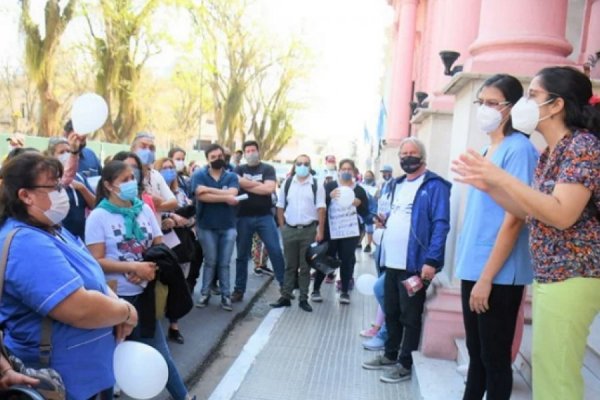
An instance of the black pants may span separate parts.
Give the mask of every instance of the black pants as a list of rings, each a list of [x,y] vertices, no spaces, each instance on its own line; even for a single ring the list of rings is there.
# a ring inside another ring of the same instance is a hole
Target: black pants
[[[469,297],[476,282],[463,280],[461,284],[461,293],[464,324],[466,333],[466,343],[470,359],[466,386],[463,400],[481,400],[487,391],[487,400],[508,400],[511,395],[513,385],[511,362],[511,349],[515,331],[516,322],[524,288],[522,285],[493,285],[488,301],[489,309],[486,313],[478,314],[471,311],[469,305]]]
[[[418,291],[414,296],[410,297],[405,288],[402,281],[413,275],[404,270],[399,270],[390,268],[386,268],[386,275],[384,281],[384,306],[385,320],[388,332],[388,338],[385,343],[385,355],[388,359],[399,360],[403,367],[410,369],[413,362],[411,353],[418,349],[421,334],[422,324],[422,315],[427,292],[424,288]]]
[[[328,241],[328,250],[327,254],[332,257],[336,257],[340,259],[341,263],[340,269],[341,289],[341,293],[348,293],[350,279],[352,278],[356,261],[355,253],[359,238],[359,237],[342,238]],[[317,270],[313,286],[313,291],[319,291],[322,283],[326,275]]]

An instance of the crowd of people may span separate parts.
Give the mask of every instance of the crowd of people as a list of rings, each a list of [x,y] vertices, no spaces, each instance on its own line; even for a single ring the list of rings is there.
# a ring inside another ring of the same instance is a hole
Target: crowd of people
[[[322,302],[321,284],[335,282],[337,273],[315,268],[305,254],[316,243],[327,243],[327,256],[339,270],[339,304],[350,306],[357,251],[372,252],[378,278],[374,290],[379,306],[374,325],[362,331],[365,349],[384,352],[361,365],[366,369],[386,369],[380,380],[392,384],[412,378],[412,352],[418,349],[427,287],[444,266],[446,240],[450,227],[450,182],[428,169],[425,145],[414,137],[405,138],[398,147],[398,163],[404,174],[394,179],[392,165],[381,166],[379,183],[371,170],[361,175],[353,160],[326,156],[326,174],[318,177],[309,155],[298,154],[287,177],[279,182],[274,167],[262,160],[258,142],[249,139],[235,154],[215,143],[205,149],[206,165],[186,164],[186,150],[174,146],[165,158],[156,159],[155,137],[147,132],[137,133],[129,150],[111,156],[103,164],[68,122],[63,136],[52,138],[43,153],[16,140],[0,172],[0,241],[9,243],[0,318],[6,347],[28,365],[41,366],[46,362],[63,376],[69,399],[110,399],[113,395],[113,352],[118,341],[126,339],[145,343],[160,351],[168,366],[167,390],[175,400],[192,398],[170,354],[167,341],[183,344],[186,340],[177,323],[192,309],[194,288],[200,285],[196,308],[211,307],[211,296],[220,296],[219,307],[228,312],[245,297],[250,258],[256,274],[271,275],[279,285],[281,295],[270,306],[290,307],[297,296],[299,309],[311,313],[314,304]],[[482,152],[470,151],[452,163],[458,181],[471,185],[454,263],[461,286],[464,326],[470,359],[464,399],[509,399],[512,391],[512,362],[522,323],[519,318],[526,285],[533,283],[533,389],[535,399],[583,398],[583,383],[580,372],[589,325],[600,309],[600,218],[600,142],[593,132],[600,132],[600,100],[593,96],[589,79],[575,69],[554,67],[539,71],[524,94],[520,81],[509,75],[494,75],[483,84],[476,99],[478,126],[491,140]],[[30,378],[16,373],[0,358],[0,388],[14,383],[35,384]],[[48,320],[53,345],[49,359],[42,351],[40,337]],[[549,145],[540,156],[527,137],[537,129]],[[169,332],[163,332],[161,319],[168,318]],[[229,267],[236,248],[234,278]]]

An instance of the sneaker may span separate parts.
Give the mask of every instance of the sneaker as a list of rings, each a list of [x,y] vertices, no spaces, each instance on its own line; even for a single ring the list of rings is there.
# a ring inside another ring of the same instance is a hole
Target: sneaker
[[[221,294],[221,292],[219,286],[216,284],[211,284],[210,286],[210,290],[211,294],[217,296]]]
[[[260,270],[262,274],[270,276],[274,276],[274,271],[265,265],[255,268],[255,270]]]
[[[231,301],[232,303],[241,302],[243,299],[244,293],[238,290],[234,290],[231,296]]]
[[[314,302],[322,302],[323,300],[323,299],[319,291],[313,291],[311,295],[311,300]]]
[[[348,293],[341,293],[339,297],[339,300],[340,304],[350,304],[350,297]]]
[[[379,331],[379,329],[381,328],[374,325],[369,328],[361,331],[359,334],[362,337],[370,338],[376,336]]]
[[[210,298],[210,295],[202,295],[199,300],[196,304],[196,307],[202,308],[207,306],[209,302]]]
[[[380,377],[380,381],[387,383],[396,383],[408,380],[411,378],[411,370],[406,368],[400,364],[394,366],[391,370],[386,372]]]
[[[228,297],[222,297],[221,302],[221,306],[224,310],[228,311],[232,311],[232,306],[231,299]]]
[[[385,355],[379,355],[371,360],[362,363],[362,368],[370,370],[377,370],[385,368],[389,368],[395,366],[397,363],[397,361],[388,359]]]
[[[363,252],[368,253],[370,253],[372,249],[371,250],[371,245],[369,244],[367,244],[364,249]]]
[[[373,337],[365,341],[364,340],[362,344],[364,349],[372,351],[381,351],[385,349],[385,341],[382,339],[376,336]]]
[[[325,283],[329,284],[333,284],[335,281],[335,274],[329,274],[331,275],[327,275],[325,279]]]
[[[174,329],[170,328],[168,330],[168,340],[172,341],[179,344],[184,344],[184,338],[181,333],[178,329]]]

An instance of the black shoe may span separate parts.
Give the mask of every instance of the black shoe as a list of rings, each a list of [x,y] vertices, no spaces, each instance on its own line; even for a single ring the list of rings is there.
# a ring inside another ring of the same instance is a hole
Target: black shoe
[[[291,306],[291,302],[290,300],[283,297],[281,297],[274,303],[272,303],[269,305],[273,308],[289,307]]]
[[[241,302],[243,299],[244,293],[240,291],[236,290],[234,290],[231,296],[231,301],[232,303]]]
[[[309,303],[305,300],[299,302],[299,307],[303,310],[307,312],[312,312],[313,310],[313,309]]]
[[[168,339],[179,344],[184,344],[184,338],[181,333],[178,329],[175,329],[169,328],[168,333]]]
[[[372,249],[371,250],[371,245],[369,244],[367,244],[363,251],[366,253],[370,253]]]

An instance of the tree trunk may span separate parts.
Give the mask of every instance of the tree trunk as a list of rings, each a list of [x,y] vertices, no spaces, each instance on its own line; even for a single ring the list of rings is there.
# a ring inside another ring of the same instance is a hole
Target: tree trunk
[[[39,129],[38,134],[39,136],[50,137],[59,135],[61,133],[59,117],[59,109],[60,105],[54,95],[50,84],[45,78],[38,82],[37,88],[40,98],[40,108]]]

